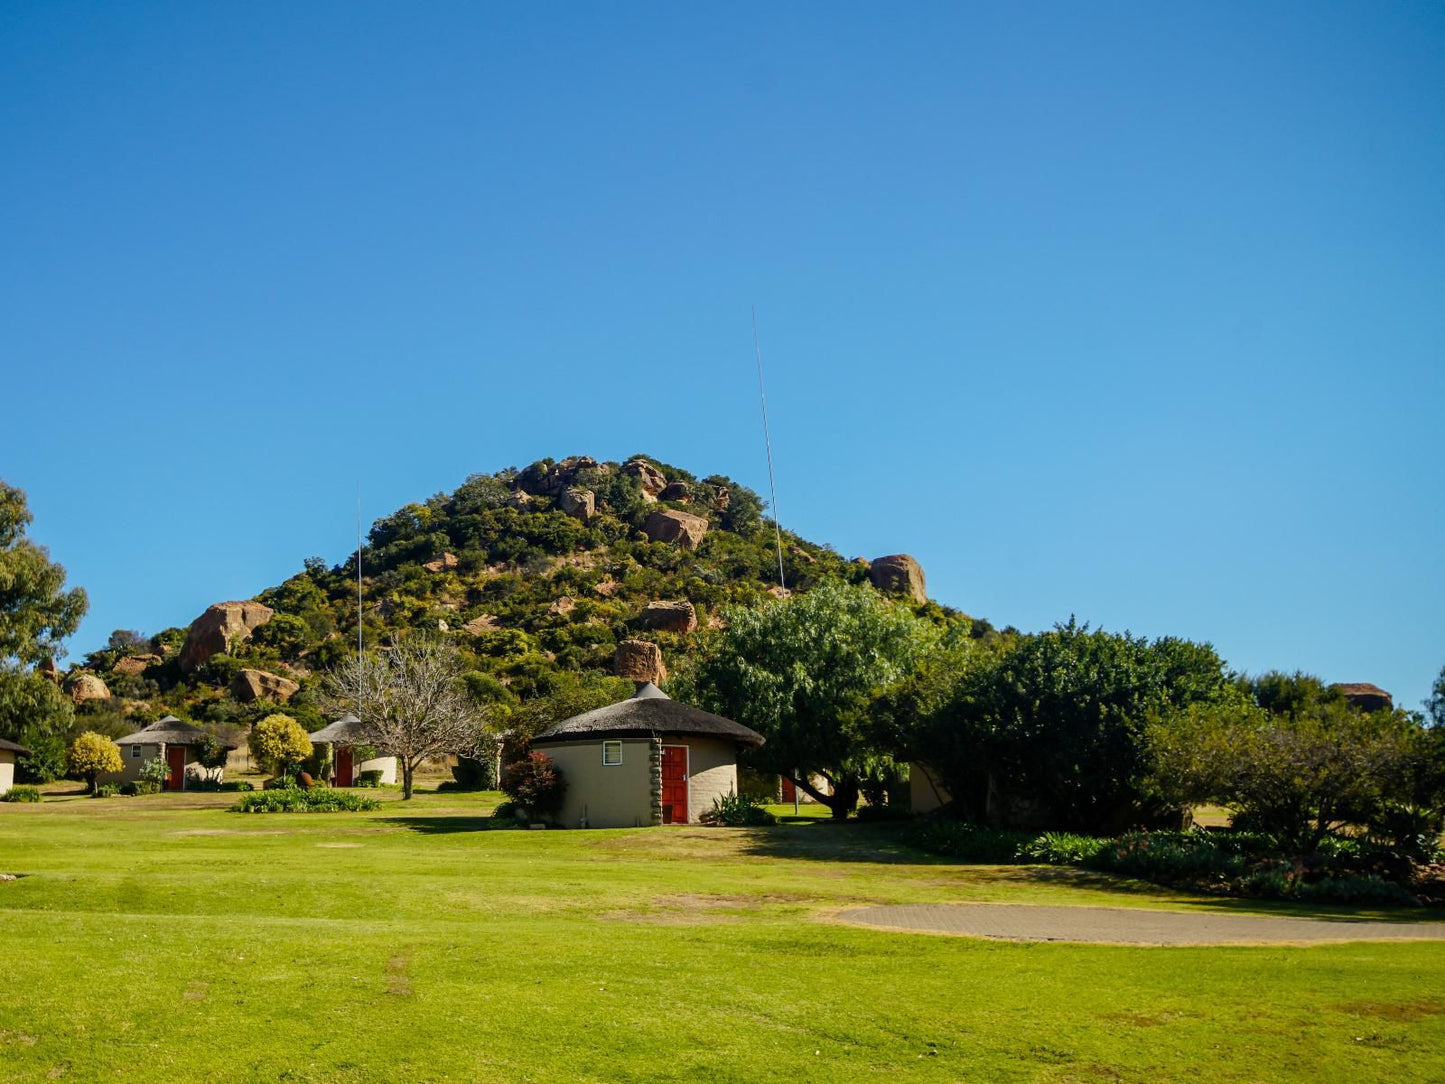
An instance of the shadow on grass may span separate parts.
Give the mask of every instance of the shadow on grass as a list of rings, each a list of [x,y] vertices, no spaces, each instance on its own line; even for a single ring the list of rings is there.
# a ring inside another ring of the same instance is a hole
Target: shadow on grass
[[[495,830],[503,828],[487,816],[450,815],[452,816],[403,816],[383,817],[386,823],[424,834],[449,834]]]

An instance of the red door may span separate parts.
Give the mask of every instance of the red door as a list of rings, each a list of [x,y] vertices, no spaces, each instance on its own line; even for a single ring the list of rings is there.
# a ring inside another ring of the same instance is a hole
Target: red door
[[[664,824],[688,823],[688,750],[686,746],[664,746],[662,750],[662,807]]]
[[[785,777],[782,779],[781,792],[781,801],[784,803],[790,803],[794,802],[797,796],[796,787],[792,780]]]
[[[166,790],[182,790],[184,785],[184,774],[186,759],[186,745],[167,745],[166,752],[168,771],[166,786]]]
[[[340,787],[352,787],[354,779],[353,754],[351,748],[337,748],[335,762],[335,786]]]

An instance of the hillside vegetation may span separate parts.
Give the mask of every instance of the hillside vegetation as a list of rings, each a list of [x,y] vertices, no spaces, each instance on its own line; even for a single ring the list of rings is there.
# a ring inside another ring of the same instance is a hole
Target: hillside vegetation
[[[617,698],[632,687],[613,675],[618,644],[630,640],[657,644],[668,667],[686,660],[700,630],[716,626],[726,605],[753,606],[781,595],[773,530],[759,495],[721,474],[702,477],[647,456],[619,463],[576,457],[470,476],[456,490],[405,506],[374,523],[361,554],[361,632],[368,645],[419,632],[443,636],[465,655],[473,695],[530,730],[560,712]],[[256,595],[243,615],[234,607],[229,619],[203,614],[193,628],[173,627],[151,636],[121,631],[64,679],[77,696],[77,726],[117,735],[169,712],[222,730],[243,728],[281,701],[308,728],[321,725],[320,675],[356,647],[358,614],[356,554],[336,566],[310,557],[296,575]],[[870,563],[783,532],[783,571],[789,591],[803,591],[825,580],[869,584]],[[899,587],[899,604],[940,623],[966,625],[971,619],[923,599],[920,571],[916,588]],[[992,634],[986,622],[978,622],[974,635]]]

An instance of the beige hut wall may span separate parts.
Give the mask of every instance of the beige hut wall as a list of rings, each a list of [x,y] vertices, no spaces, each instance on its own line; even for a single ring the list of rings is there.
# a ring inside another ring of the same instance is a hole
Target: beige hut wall
[[[16,754],[10,750],[0,750],[0,795],[4,794],[12,788],[14,781]]]
[[[398,759],[394,756],[380,756],[367,760],[356,762],[354,766],[354,772],[357,779],[363,771],[381,771],[380,782],[385,785],[395,785],[398,777]]]
[[[699,737],[673,738],[663,737],[663,746],[684,744],[688,747],[689,799],[688,822],[694,824],[713,807],[714,799],[737,792],[737,747],[733,742]]]
[[[622,762],[618,765],[603,765],[603,739],[592,739],[573,742],[540,744],[535,748],[553,759],[567,784],[563,806],[556,820],[565,827],[580,827],[585,813],[588,826],[595,828],[626,828],[650,825],[652,815],[650,761],[651,743],[645,739],[626,739],[622,741]]]
[[[910,808],[913,813],[926,813],[939,808],[951,800],[951,795],[928,765],[918,760],[909,763],[909,780]]]

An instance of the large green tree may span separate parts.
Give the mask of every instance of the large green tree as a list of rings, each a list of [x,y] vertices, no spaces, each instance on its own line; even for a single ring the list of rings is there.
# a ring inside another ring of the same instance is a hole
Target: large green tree
[[[905,755],[928,762],[940,775],[961,815],[981,821],[1041,820],[1075,830],[1109,832],[1167,814],[1152,787],[1148,731],[1150,721],[1185,704],[1223,697],[1232,688],[1223,662],[1210,646],[1172,638],[1153,641],[1094,629],[1072,620],[996,655],[984,655],[958,674],[949,689],[949,674],[925,671],[913,705],[896,693],[884,703],[904,718],[897,728]]]
[[[763,734],[767,743],[751,757],[753,765],[788,777],[801,789],[830,808],[835,818],[845,818],[855,806],[873,748],[865,718],[870,695],[904,676],[937,641],[940,631],[902,605],[887,601],[870,588],[826,582],[808,591],[757,609],[732,608],[724,612],[725,628],[708,636],[692,666],[678,675],[677,690],[683,698],[749,726]],[[829,781],[829,792],[812,785],[815,775]]]
[[[25,536],[32,517],[23,491],[0,481],[0,735],[31,747],[54,742],[69,730],[73,716],[70,703],[52,682],[34,670],[41,662],[63,656],[62,640],[76,630],[88,604],[83,589],[65,590],[65,570],[50,559],[46,550]]]

